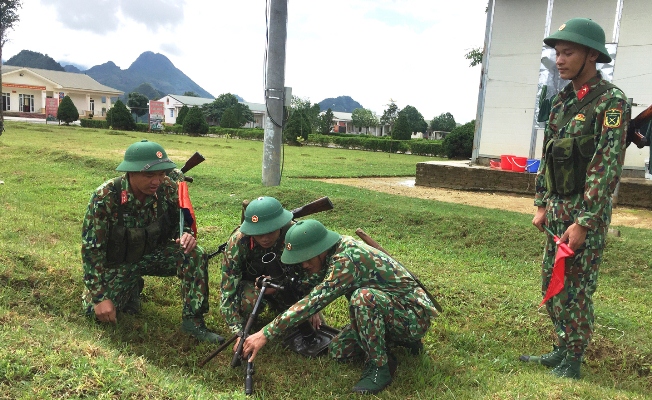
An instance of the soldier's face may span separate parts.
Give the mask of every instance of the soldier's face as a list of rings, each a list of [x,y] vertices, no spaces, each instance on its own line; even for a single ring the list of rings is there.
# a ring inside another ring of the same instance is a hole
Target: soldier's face
[[[165,171],[155,171],[151,172],[129,172],[129,184],[135,196],[138,197],[142,195],[151,195],[155,194],[164,179],[166,175]]]
[[[323,266],[326,255],[326,252],[324,252],[314,257],[301,263],[302,268],[311,274],[314,273],[319,272]]]
[[[587,59],[590,59],[589,49],[582,45],[570,42],[560,41],[555,44],[556,58],[556,65],[562,79],[569,80],[577,75]]]
[[[254,235],[253,237],[256,242],[261,246],[266,249],[272,247],[276,242],[280,236],[280,228],[279,230],[273,231],[273,232],[262,235]]]

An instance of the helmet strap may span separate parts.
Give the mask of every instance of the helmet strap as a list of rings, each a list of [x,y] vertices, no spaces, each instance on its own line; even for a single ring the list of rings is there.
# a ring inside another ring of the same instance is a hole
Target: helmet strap
[[[569,80],[573,81],[576,80],[582,73],[586,65],[590,51],[588,48],[587,51],[585,54],[585,59],[581,67],[578,72],[574,77]]]

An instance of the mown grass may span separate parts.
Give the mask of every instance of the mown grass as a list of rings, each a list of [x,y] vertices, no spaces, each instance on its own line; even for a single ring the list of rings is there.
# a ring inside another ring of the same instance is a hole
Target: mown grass
[[[416,358],[398,349],[399,369],[394,383],[377,397],[391,399],[500,399],[523,398],[564,399],[599,398],[622,399],[649,398],[652,387],[652,295],[649,290],[652,249],[652,230],[619,227],[622,237],[610,237],[595,298],[596,331],[583,368],[585,376],[580,382],[552,378],[543,367],[520,364],[517,357],[523,352],[547,352],[552,335],[546,315],[536,309],[540,298],[539,265],[544,237],[530,225],[529,215],[391,195],[304,179],[310,177],[414,176],[416,163],[431,158],[312,147],[285,147],[284,172],[280,187],[261,186],[262,142],[121,132],[8,122],[0,147],[0,253],[0,398],[206,399],[243,397],[243,370],[231,368],[228,350],[199,369],[198,364],[215,346],[198,343],[181,333],[177,280],[146,277],[143,312],[137,317],[121,316],[116,326],[100,326],[80,315],[81,273],[79,230],[89,196],[100,183],[117,175],[114,170],[127,146],[142,137],[161,143],[180,166],[196,150],[207,159],[189,174],[196,178],[190,189],[199,226],[199,243],[210,251],[217,248],[239,222],[241,201],[263,195],[277,196],[287,208],[294,208],[325,195],[330,197],[336,209],[315,216],[331,229],[350,236],[360,226],[423,280],[445,309],[425,338],[427,353]],[[284,399],[321,398],[355,398],[348,392],[361,373],[360,364],[337,364],[327,358],[307,359],[283,349],[272,341],[257,358],[254,397]],[[227,329],[219,312],[219,262],[210,261],[211,309],[206,321],[223,334]],[[347,304],[340,300],[325,309],[328,324],[338,327],[347,322]],[[263,312],[262,323],[273,317]]]

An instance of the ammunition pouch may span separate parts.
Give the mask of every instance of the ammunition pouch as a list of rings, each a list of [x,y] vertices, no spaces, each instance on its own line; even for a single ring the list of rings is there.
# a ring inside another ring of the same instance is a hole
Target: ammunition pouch
[[[160,219],[143,228],[126,228],[123,226],[117,225],[113,227],[110,232],[107,251],[107,261],[111,263],[136,263],[145,255],[153,252],[158,245],[162,243],[161,239],[165,237],[161,228],[164,219]]]
[[[549,140],[546,146],[546,184],[549,191],[564,196],[568,196],[583,192],[585,185],[587,168],[594,155],[596,146],[593,134]]]

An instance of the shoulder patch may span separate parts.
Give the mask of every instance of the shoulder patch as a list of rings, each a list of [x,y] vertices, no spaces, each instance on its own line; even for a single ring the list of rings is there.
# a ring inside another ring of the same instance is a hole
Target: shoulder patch
[[[604,117],[604,121],[603,123],[605,127],[614,128],[620,127],[622,123],[622,110],[613,108],[605,111]]]

